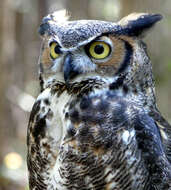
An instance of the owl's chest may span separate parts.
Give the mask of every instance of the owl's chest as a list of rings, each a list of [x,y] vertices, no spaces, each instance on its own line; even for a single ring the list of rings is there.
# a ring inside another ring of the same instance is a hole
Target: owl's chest
[[[80,189],[81,186],[84,189],[131,189],[143,189],[146,172],[141,159],[141,154],[138,149],[134,130],[128,126],[127,119],[127,105],[112,94],[106,91],[91,93],[81,97],[71,96],[64,92],[58,99],[58,106],[56,107],[59,114],[55,116],[61,121],[62,135],[62,139],[56,164],[54,168],[54,177],[56,180],[57,184],[56,184],[59,189]],[[138,169],[139,173],[135,173]]]

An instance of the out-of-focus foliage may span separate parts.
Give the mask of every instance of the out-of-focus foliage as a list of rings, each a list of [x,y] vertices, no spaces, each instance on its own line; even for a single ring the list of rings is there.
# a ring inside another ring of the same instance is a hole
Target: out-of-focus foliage
[[[153,63],[153,70],[155,74],[158,104],[160,109],[167,119],[171,119],[171,90],[170,86],[171,80],[171,0],[119,0],[62,0],[1,0],[0,7],[0,92],[1,96],[0,101],[0,190],[22,190],[27,189],[26,149],[26,133],[29,116],[29,114],[35,99],[39,92],[38,73],[38,65],[37,65],[41,40],[38,35],[37,30],[43,16],[55,10],[67,9],[71,15],[71,20],[76,19],[98,19],[102,20],[115,21],[122,17],[132,12],[148,12],[161,13],[164,17],[163,21],[157,25],[153,31],[149,34],[145,40],[148,44],[149,49],[149,53]]]

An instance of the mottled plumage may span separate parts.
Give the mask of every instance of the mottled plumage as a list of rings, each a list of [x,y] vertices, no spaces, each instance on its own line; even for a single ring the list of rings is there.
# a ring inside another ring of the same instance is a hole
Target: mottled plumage
[[[31,112],[28,130],[28,137],[27,141],[28,149],[28,160],[29,180],[30,190],[44,189],[51,190],[73,189],[92,190],[132,190],[136,189],[141,190],[171,190],[171,166],[169,160],[171,160],[171,144],[170,140],[171,134],[171,127],[161,115],[157,109],[151,63],[146,51],[146,46],[141,40],[144,32],[151,28],[155,23],[161,19],[161,16],[156,14],[132,14],[117,23],[89,20],[59,22],[53,13],[44,18],[40,27],[39,32],[43,39],[41,54],[39,59],[41,92],[36,101]]]

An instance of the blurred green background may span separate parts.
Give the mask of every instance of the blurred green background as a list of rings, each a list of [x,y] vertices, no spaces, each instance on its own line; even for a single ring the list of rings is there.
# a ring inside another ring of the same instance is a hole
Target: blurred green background
[[[156,25],[155,29],[150,32],[145,39],[148,46],[149,54],[152,60],[154,73],[156,82],[156,91],[159,108],[165,117],[171,121],[171,90],[170,86],[171,80],[171,0],[116,0],[1,0],[0,3],[0,92],[1,96],[0,101],[0,190],[22,190],[27,189],[26,147],[26,133],[29,116],[30,111],[35,99],[39,92],[38,73],[38,65],[37,65],[41,40],[38,35],[37,30],[43,16],[55,10],[59,10],[66,9],[70,12],[71,16],[70,20],[79,19],[92,19],[112,21],[116,21],[132,12],[147,12],[160,13],[165,17],[162,21]],[[61,11],[61,17],[63,12]]]

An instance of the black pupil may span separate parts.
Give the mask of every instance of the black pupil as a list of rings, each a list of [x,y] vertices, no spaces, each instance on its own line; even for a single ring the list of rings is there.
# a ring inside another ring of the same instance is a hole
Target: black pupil
[[[104,48],[103,45],[102,45],[98,44],[100,45],[96,45],[94,49],[94,52],[97,54],[102,54],[104,52]]]
[[[54,50],[56,54],[60,54],[61,53],[60,46],[58,45],[56,45]]]

